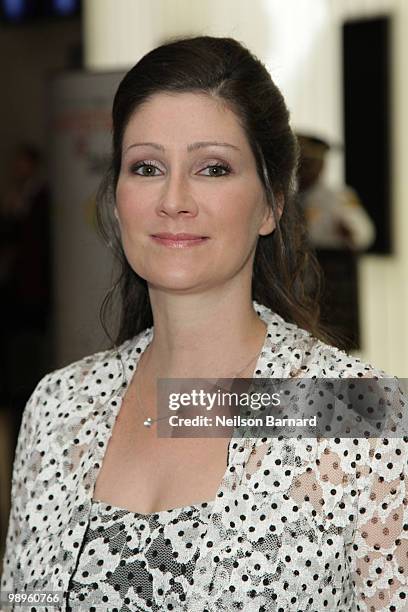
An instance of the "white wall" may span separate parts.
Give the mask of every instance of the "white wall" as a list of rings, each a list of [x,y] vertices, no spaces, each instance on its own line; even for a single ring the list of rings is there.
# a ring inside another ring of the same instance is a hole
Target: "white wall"
[[[408,268],[408,242],[403,240],[408,228],[408,212],[403,205],[408,199],[408,186],[404,181],[404,169],[408,160],[407,140],[408,128],[404,108],[408,108],[408,85],[403,73],[403,60],[407,57],[408,35],[408,3],[404,0],[251,0],[208,0],[201,2],[186,0],[120,0],[85,0],[84,32],[85,36],[85,60],[89,68],[102,69],[131,66],[144,53],[169,35],[200,33],[218,35],[232,35],[245,43],[265,62],[287,99],[294,127],[313,130],[341,143],[343,126],[341,120],[340,25],[344,19],[385,13],[394,15],[393,124],[394,153],[393,157],[395,256],[364,255],[359,268],[362,332],[362,357],[394,375],[408,376],[408,327],[405,316],[408,305],[408,290],[406,283]],[[343,174],[343,158],[338,154],[332,157],[327,172],[328,182],[341,182]]]

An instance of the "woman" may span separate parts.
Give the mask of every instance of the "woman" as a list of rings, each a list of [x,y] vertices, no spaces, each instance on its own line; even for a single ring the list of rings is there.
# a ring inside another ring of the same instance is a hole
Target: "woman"
[[[156,380],[166,378],[260,378],[380,376],[384,374],[316,338],[320,335],[316,302],[305,294],[303,282],[308,263],[303,228],[292,198],[298,150],[283,99],[263,65],[234,39],[199,37],[170,42],[145,55],[123,78],[113,104],[113,154],[111,171],[101,194],[99,216],[123,264],[119,284],[123,300],[116,347],[81,360],[40,380],[27,406],[21,430],[13,476],[13,501],[1,589],[63,592],[59,609],[116,610],[281,610],[402,610],[406,588],[406,543],[403,469],[408,445],[399,439],[204,438],[159,438],[155,419]],[[374,449],[385,457],[393,453],[392,467],[384,474],[384,460],[372,460]]]

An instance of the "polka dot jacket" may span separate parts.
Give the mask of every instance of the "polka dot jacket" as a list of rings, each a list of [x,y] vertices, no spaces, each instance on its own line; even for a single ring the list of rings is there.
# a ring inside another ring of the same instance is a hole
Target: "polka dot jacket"
[[[161,593],[157,609],[193,612],[243,611],[276,612],[364,611],[377,612],[408,610],[408,512],[407,477],[408,437],[370,438],[230,438],[228,465],[206,519],[200,522],[192,541],[198,553],[192,557],[189,549],[179,555],[179,563],[194,559],[192,570],[178,576],[178,592],[184,594],[175,607],[171,578]],[[124,394],[142,352],[153,338],[152,327],[114,349],[100,352],[47,375],[39,382],[24,411],[13,468],[12,502],[1,584],[2,591],[56,591],[65,593],[62,605],[37,610],[67,610],[70,580],[75,572],[82,548],[94,516],[93,489]],[[269,328],[253,376],[274,378],[305,377],[386,377],[385,373],[313,338],[309,333],[288,322],[255,301],[253,306]],[[116,600],[97,610],[127,610],[119,593]],[[176,526],[167,521],[162,534],[172,543]],[[151,610],[145,599],[130,610]],[[15,604],[13,610],[36,610]],[[137,595],[128,586],[134,602]]]

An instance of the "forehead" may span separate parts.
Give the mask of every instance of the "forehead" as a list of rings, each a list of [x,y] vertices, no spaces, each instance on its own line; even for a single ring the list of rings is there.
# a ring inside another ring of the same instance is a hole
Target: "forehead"
[[[209,140],[226,141],[248,151],[249,145],[245,132],[238,117],[224,101],[217,97],[202,93],[184,92],[182,93],[157,93],[152,96],[138,108],[131,116],[125,130],[123,142],[124,146],[131,144],[132,140],[138,139],[157,142],[165,145],[177,143],[181,146],[196,141]]]

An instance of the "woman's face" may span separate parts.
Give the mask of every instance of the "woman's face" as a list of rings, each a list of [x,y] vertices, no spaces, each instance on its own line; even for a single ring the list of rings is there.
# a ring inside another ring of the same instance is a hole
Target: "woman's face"
[[[244,131],[235,114],[216,99],[204,94],[190,93],[160,93],[153,96],[132,115],[124,132],[121,169],[116,190],[116,214],[120,228],[123,248],[128,262],[134,271],[148,282],[149,286],[171,292],[184,293],[201,292],[237,280],[251,279],[253,261],[258,235],[270,234],[275,226],[272,213],[266,203],[263,187],[257,173],[255,161]],[[174,239],[160,238],[159,234],[171,234]],[[184,239],[176,234],[187,234],[194,239]]]

